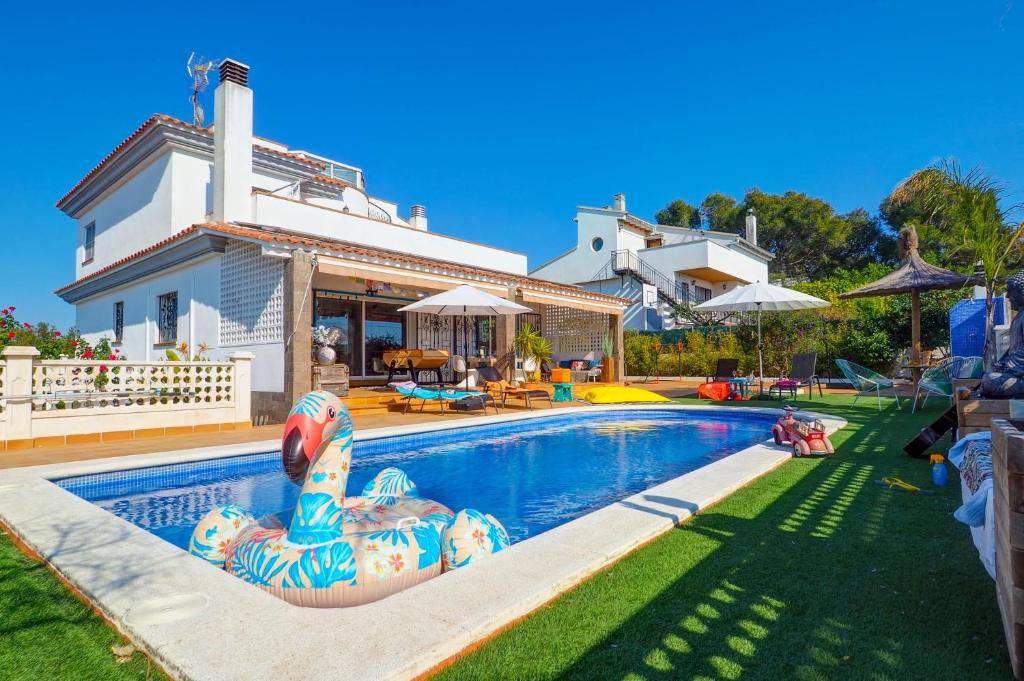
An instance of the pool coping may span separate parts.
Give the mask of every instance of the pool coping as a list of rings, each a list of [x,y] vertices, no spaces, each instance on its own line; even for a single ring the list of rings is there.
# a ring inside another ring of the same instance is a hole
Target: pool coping
[[[407,679],[426,674],[482,640],[489,638],[622,557],[792,458],[790,449],[775,446],[770,439],[527,539],[469,568],[451,572],[377,602],[353,608],[316,610],[295,607],[247,584],[50,482],[57,478],[262,452],[278,448],[278,440],[0,470],[0,520],[141,648],[177,679],[298,679],[343,676],[350,679]],[[618,411],[722,411],[716,406],[655,404],[584,406],[567,413],[544,410],[469,418],[451,422],[379,428],[356,433],[357,440],[522,421],[551,416]],[[824,421],[829,434],[847,424],[843,418],[804,411]],[[727,413],[780,414],[780,408],[733,407]],[[346,631],[354,632],[353,645],[344,645]]]

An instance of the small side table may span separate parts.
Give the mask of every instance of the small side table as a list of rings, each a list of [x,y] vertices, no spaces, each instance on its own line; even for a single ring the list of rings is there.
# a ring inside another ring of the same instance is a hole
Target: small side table
[[[572,383],[554,383],[554,393],[552,399],[553,402],[560,402],[571,401],[573,398]]]
[[[741,398],[745,399],[748,394],[748,386],[749,382],[746,377],[739,377],[737,378],[733,378],[729,380],[729,387],[731,392],[735,392],[740,395]]]

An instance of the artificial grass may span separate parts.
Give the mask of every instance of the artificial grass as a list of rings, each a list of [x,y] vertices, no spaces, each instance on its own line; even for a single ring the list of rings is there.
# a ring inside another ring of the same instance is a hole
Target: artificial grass
[[[546,678],[655,679],[893,679],[1007,679],[1010,674],[992,583],[979,562],[967,529],[949,515],[959,503],[958,480],[928,496],[881,488],[873,481],[890,474],[931,489],[928,465],[902,455],[902,444],[939,413],[938,407],[913,416],[890,405],[881,416],[870,399],[851,407],[852,397],[829,397],[799,404],[845,417],[851,424],[832,438],[838,449],[835,458],[793,460],[580,586],[439,674],[440,679],[542,679]],[[137,652],[128,664],[118,665],[109,647],[122,639],[64,588],[43,565],[24,556],[0,534],[0,679],[118,679],[165,678],[158,668]]]
[[[7,535],[0,533],[0,679],[8,680],[67,679],[83,680],[160,679],[166,678],[160,669],[137,651],[126,664],[118,664],[110,646],[123,644],[122,638],[99,617],[67,591],[58,579],[41,563],[27,557],[12,545]]]
[[[950,515],[959,504],[959,484],[952,467],[949,487],[932,488],[928,463],[906,457],[900,447],[940,412],[938,405],[916,415],[897,410],[890,399],[880,416],[872,399],[852,405],[852,397],[832,396],[798,404],[845,417],[850,425],[832,438],[838,453],[830,459],[795,459],[604,571],[441,672],[437,679],[760,679],[981,680],[1011,677],[993,586],[980,562],[967,529]],[[934,495],[885,489],[874,481],[889,474],[935,491]]]

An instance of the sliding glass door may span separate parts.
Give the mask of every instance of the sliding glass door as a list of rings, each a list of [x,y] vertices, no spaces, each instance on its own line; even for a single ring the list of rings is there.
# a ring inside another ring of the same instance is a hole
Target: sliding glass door
[[[397,310],[407,302],[400,301],[392,302],[355,300],[342,293],[318,290],[314,294],[314,326],[337,327],[342,333],[335,346],[338,356],[338,361],[348,365],[352,376],[359,377],[386,375],[386,369],[382,369],[382,356],[385,351],[406,346],[405,314]]]
[[[364,375],[386,375],[387,371],[382,360],[382,356],[385,351],[405,347],[405,314],[398,311],[397,305],[366,301],[364,305],[365,353],[365,368]]]
[[[333,297],[323,296],[318,293],[315,297],[314,317],[313,326],[337,327],[342,333],[335,346],[338,356],[338,362],[349,365],[351,375],[361,375],[362,357],[361,324],[362,325],[361,302],[346,300]]]

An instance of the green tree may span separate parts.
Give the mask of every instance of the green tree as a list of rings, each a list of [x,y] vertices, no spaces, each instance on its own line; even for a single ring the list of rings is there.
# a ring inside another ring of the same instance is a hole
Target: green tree
[[[748,209],[752,209],[758,220],[758,245],[772,253],[775,257],[769,268],[786,283],[822,277],[843,264],[836,259],[836,254],[843,251],[854,230],[851,222],[835,212],[829,203],[800,192],[790,191],[782,195],[768,194],[755,188],[749,190],[731,218],[733,232],[743,233],[745,216]]]
[[[739,215],[741,224],[744,212],[733,197],[720,193],[710,193],[700,204],[699,211],[704,223],[710,230],[742,233],[742,229],[736,230],[734,217]]]
[[[1009,214],[1017,207],[1004,207],[1005,188],[977,167],[965,172],[954,160],[944,160],[918,171],[899,184],[886,201],[897,211],[902,206],[913,206],[922,211],[929,225],[950,236],[954,244],[948,255],[983,265],[986,294],[986,333],[984,349],[986,368],[991,368],[994,350],[992,301],[996,286],[1008,269],[1020,263],[1020,247],[1024,232],[1024,223],[1010,225]]]
[[[701,216],[697,208],[691,205],[684,200],[680,199],[673,200],[663,209],[657,212],[655,217],[658,224],[694,228],[701,228]]]
[[[880,219],[872,216],[864,208],[857,208],[841,217],[848,223],[850,231],[846,243],[835,255],[835,260],[844,267],[850,269],[861,269],[872,263],[896,264],[897,259],[896,238],[887,230]]]

